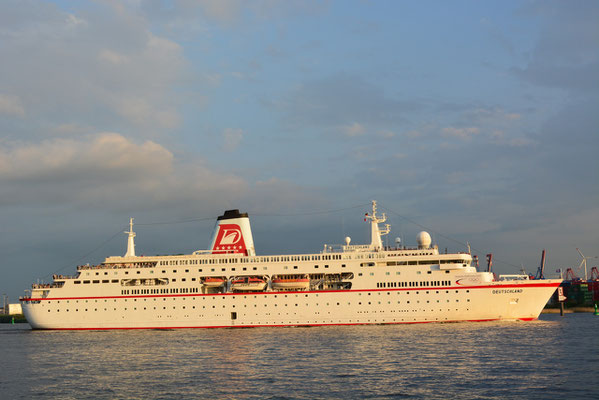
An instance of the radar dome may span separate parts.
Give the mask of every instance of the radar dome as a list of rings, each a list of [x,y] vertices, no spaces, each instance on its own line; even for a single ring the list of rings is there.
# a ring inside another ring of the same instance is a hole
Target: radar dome
[[[417,243],[419,248],[423,248],[425,249],[430,248],[432,241],[431,237],[429,233],[425,231],[421,231],[417,236]]]

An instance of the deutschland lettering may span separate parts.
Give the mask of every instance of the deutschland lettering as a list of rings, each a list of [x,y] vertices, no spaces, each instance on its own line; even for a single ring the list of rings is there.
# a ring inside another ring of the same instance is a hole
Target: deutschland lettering
[[[495,294],[514,293],[522,293],[523,290],[521,289],[500,289],[496,290],[493,290],[492,293]]]

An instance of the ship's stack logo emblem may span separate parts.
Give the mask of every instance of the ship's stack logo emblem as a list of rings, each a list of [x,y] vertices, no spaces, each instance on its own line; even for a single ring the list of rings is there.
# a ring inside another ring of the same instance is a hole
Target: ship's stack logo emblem
[[[239,226],[235,224],[224,224],[219,226],[219,231],[216,238],[213,249],[213,254],[232,253],[242,253],[247,254],[245,242],[244,243],[242,232]]]

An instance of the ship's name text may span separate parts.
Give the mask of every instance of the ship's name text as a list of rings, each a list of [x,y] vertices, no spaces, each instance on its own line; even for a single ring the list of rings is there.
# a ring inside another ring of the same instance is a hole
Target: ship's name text
[[[496,289],[498,290],[493,290],[492,293],[495,294],[514,293],[522,293],[523,290],[521,289]]]

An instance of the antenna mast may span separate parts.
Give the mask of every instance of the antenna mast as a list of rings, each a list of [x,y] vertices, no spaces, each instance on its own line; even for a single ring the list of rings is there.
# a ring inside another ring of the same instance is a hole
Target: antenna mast
[[[130,218],[129,229],[130,227],[129,231],[125,231],[124,233],[128,234],[128,238],[127,251],[124,257],[135,257],[135,246],[134,239],[136,235],[136,234],[133,230],[133,222],[134,218]]]
[[[377,204],[376,200],[372,200],[372,215],[365,213],[365,220],[370,219],[371,223],[371,243],[370,245],[372,250],[379,250],[383,248],[381,237],[383,235],[387,235],[390,231],[390,225],[386,224],[384,229],[381,230],[378,225],[378,224],[386,221],[386,215],[384,212],[380,218],[376,216],[377,208]]]

